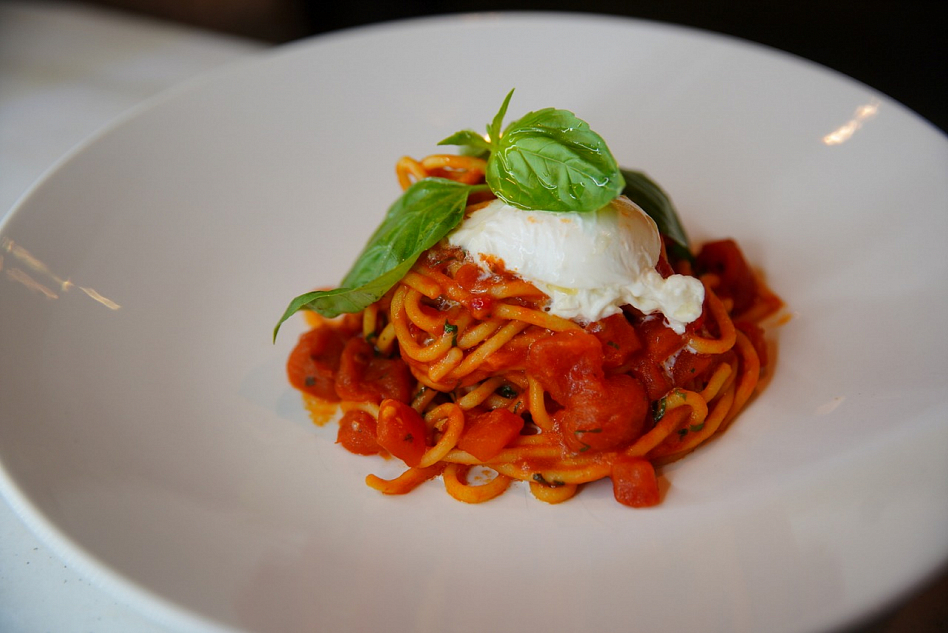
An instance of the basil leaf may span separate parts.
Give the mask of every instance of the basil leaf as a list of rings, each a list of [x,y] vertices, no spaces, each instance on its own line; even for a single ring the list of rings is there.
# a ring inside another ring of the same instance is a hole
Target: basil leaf
[[[513,88],[507,95],[498,112],[487,128],[488,139],[484,138],[472,130],[462,130],[439,142],[438,145],[453,145],[462,146],[461,154],[470,155],[486,158],[493,150],[497,139],[501,136],[502,124],[514,91]]]
[[[446,178],[427,178],[413,184],[389,209],[384,220],[369,240],[353,267],[342,282],[341,286],[353,288],[379,276],[410,258],[415,259],[425,250],[433,246],[462,220],[468,194],[473,187]]]
[[[471,130],[462,130],[439,142],[438,145],[454,145],[459,146],[459,153],[463,156],[469,156],[479,158],[486,160],[491,152],[491,145],[484,137]]]
[[[642,172],[632,170],[622,169],[622,174],[626,183],[622,193],[639,206],[655,221],[659,231],[679,247],[676,251],[677,256],[690,260],[694,259],[691,253],[688,238],[670,197],[662,190],[660,186]]]
[[[480,155],[489,153],[491,149],[490,143],[479,134],[471,130],[462,130],[439,142],[438,145],[452,145],[461,146],[463,155]]]
[[[597,210],[619,195],[623,188],[624,181],[616,162],[602,138],[590,129],[588,124],[568,111],[549,108],[529,113],[506,128],[499,139],[492,139],[493,151],[488,162],[486,180],[494,194],[512,206],[527,209],[587,212]]]
[[[314,291],[297,297],[290,303],[274,330],[274,341],[283,322],[301,309],[313,310],[329,318],[345,313],[358,312],[379,299],[405,275],[423,252],[433,246],[463,220],[468,193],[479,188],[442,178],[426,178],[415,183],[390,207],[382,223],[371,237],[339,288],[326,291]]]
[[[496,145],[501,137],[502,123],[507,111],[511,99],[515,89],[512,89],[507,95],[498,112],[487,129],[490,143],[492,147]]]
[[[513,206],[525,209],[586,212],[597,210],[619,195],[624,185],[623,177],[616,162],[602,138],[590,129],[588,125],[569,111],[549,108],[529,113],[502,130],[503,121],[513,94],[511,89],[501,107],[487,128],[488,136],[486,140],[469,130],[462,130],[441,141],[438,145],[461,145],[463,153],[485,157],[489,155],[486,176],[487,184],[496,196]]]

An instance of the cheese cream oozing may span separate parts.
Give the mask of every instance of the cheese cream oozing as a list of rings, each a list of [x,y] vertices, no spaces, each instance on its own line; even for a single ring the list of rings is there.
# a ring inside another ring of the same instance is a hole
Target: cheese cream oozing
[[[655,269],[661,250],[661,237],[654,221],[627,197],[621,196],[597,211],[586,213],[518,210],[498,199],[472,213],[448,238],[449,243],[464,249],[485,269],[490,259],[501,259],[506,270],[533,284],[550,297],[549,312],[557,316],[583,322],[597,321],[621,311],[621,305],[630,305],[647,314],[662,313],[669,327],[679,334],[702,313],[704,286],[695,278],[676,274],[664,279]]]

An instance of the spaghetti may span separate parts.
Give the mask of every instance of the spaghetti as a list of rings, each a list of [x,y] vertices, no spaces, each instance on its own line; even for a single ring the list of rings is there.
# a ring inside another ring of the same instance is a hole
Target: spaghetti
[[[706,288],[701,316],[678,334],[664,324],[661,314],[648,315],[626,305],[621,312],[586,325],[545,312],[548,296],[495,261],[487,273],[465,251],[441,241],[423,253],[391,290],[359,312],[331,319],[309,312],[312,329],[301,336],[287,363],[290,382],[303,393],[311,410],[325,411],[326,403],[336,403],[342,412],[337,441],[352,453],[389,455],[406,462],[405,473],[389,481],[369,474],[366,484],[384,494],[403,494],[438,476],[452,498],[476,504],[502,495],[514,480],[528,483],[534,497],[552,504],[570,499],[585,483],[610,478],[617,501],[637,508],[661,502],[656,469],[687,454],[725,430],[758,389],[769,362],[761,321],[778,310],[782,303],[752,272],[734,241],[707,243],[695,257],[664,246],[656,269],[665,277],[675,273],[698,277]],[[477,157],[434,155],[419,161],[404,157],[395,168],[403,190],[431,176],[468,184],[483,183],[486,163]],[[467,215],[493,197],[488,191],[468,198]]]

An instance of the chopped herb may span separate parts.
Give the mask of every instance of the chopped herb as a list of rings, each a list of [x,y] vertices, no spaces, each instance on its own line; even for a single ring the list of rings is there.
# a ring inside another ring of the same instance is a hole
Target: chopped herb
[[[413,435],[410,433],[409,433],[404,437],[404,441],[409,442],[413,442]]]
[[[452,333],[452,346],[457,346],[457,340],[458,326],[445,321],[444,330],[445,333]]]
[[[517,397],[518,393],[510,384],[506,384],[497,389],[497,394],[504,398],[512,398]]]
[[[678,430],[679,439],[683,439],[685,435],[691,432],[696,432],[701,431],[704,427],[703,421],[702,423],[691,425],[687,428],[683,428]]]
[[[666,411],[667,400],[664,395],[660,400],[655,403],[655,410],[653,416],[653,420],[657,423],[663,418]]]
[[[533,480],[540,484],[545,485],[549,487],[560,487],[565,485],[565,482],[555,480],[551,482],[547,481],[541,473],[535,473],[533,476]]]
[[[620,347],[616,342],[612,341],[608,341],[607,344],[609,346],[615,349],[619,350],[621,348]]]
[[[575,434],[586,433],[600,433],[604,430],[601,428],[595,428],[593,429],[581,429],[577,430],[574,432]]]
[[[305,386],[310,387],[314,386],[316,381],[314,376],[306,376],[304,381],[305,385]]]

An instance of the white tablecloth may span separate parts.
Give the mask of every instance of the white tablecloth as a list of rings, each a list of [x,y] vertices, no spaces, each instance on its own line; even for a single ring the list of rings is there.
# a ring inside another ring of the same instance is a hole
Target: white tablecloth
[[[262,44],[71,3],[22,1],[0,3],[0,218],[4,217],[31,185],[71,149],[131,107],[165,89],[261,50]],[[165,632],[164,628],[149,621],[99,590],[78,572],[68,567],[30,533],[5,502],[0,501],[0,630],[4,633],[88,633]]]

